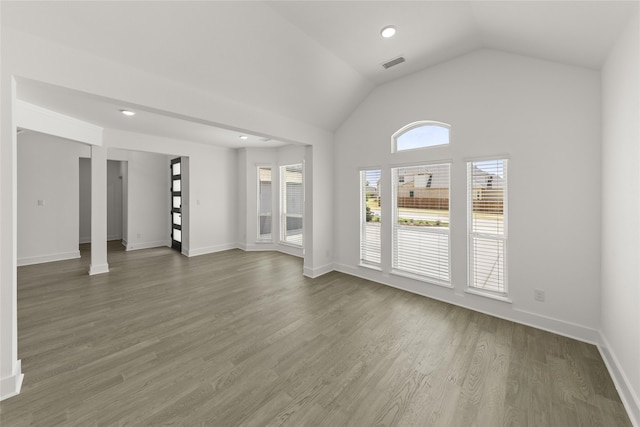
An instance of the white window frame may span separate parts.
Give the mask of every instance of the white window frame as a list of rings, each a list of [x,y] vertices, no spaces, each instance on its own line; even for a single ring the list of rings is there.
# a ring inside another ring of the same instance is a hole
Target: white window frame
[[[399,153],[408,152],[416,150],[423,150],[431,148],[449,146],[451,141],[451,126],[447,123],[436,121],[424,120],[413,122],[401,128],[392,135],[391,142],[391,153]],[[445,128],[448,130],[448,142],[445,144],[433,144],[412,148],[398,150],[398,139],[404,134],[414,129],[422,127],[432,127],[430,126]]]
[[[445,287],[452,288],[451,281],[451,236],[450,232],[452,223],[451,206],[451,179],[452,161],[437,161],[435,162],[426,162],[414,165],[408,165],[396,166],[391,169],[392,185],[392,259],[392,268],[391,273],[397,275],[406,277]],[[449,200],[449,227],[445,228],[435,227],[420,227],[399,225],[398,206],[398,197],[399,169],[410,167],[430,166],[447,165],[449,169],[448,200]],[[446,236],[447,240],[447,265],[446,280],[431,275],[421,274],[417,272],[399,268],[398,265],[398,231],[408,227],[419,233],[431,234],[439,237]]]
[[[360,266],[376,269],[380,271],[382,246],[381,244],[382,232],[381,222],[374,223],[366,221],[366,173],[369,171],[377,171],[382,178],[382,168],[378,167],[372,167],[370,168],[364,168],[359,171],[360,197],[360,202],[359,206],[360,210],[360,243],[359,247],[360,251]],[[367,239],[367,231],[375,227],[379,236],[377,251],[378,253],[377,262],[375,256],[367,256],[367,247],[371,247],[375,245]],[[380,187],[378,191],[380,194]]]
[[[256,242],[273,242],[273,238],[274,224],[273,220],[274,180],[274,171],[272,165],[268,164],[264,164],[262,165],[256,165],[256,169],[257,177],[256,181],[257,185],[257,233]],[[260,169],[269,169],[271,174],[271,210],[268,212],[262,212],[261,182],[260,177]],[[271,231],[268,236],[261,234],[261,220],[262,216],[267,216],[271,218]]]
[[[304,244],[304,165],[302,162],[298,163],[285,165],[281,165],[279,169],[280,175],[280,189],[279,193],[280,199],[280,238],[279,243],[285,245],[302,248]],[[290,167],[299,167],[301,171],[301,201],[300,199],[302,213],[298,214],[292,214],[287,211],[286,186],[285,171]],[[287,240],[287,219],[288,217],[301,219],[301,225],[300,244],[295,241]]]
[[[508,217],[509,159],[505,156],[497,156],[492,158],[472,159],[467,159],[467,227],[468,279],[466,292],[487,297],[506,302],[512,302],[509,297],[508,276]],[[474,195],[473,172],[473,165],[480,162],[492,162],[502,161],[503,175],[503,216],[502,233],[495,233],[477,232],[473,230],[473,207]],[[474,245],[476,239],[492,240],[498,242],[502,245],[502,279],[500,283],[502,290],[486,289],[475,285],[476,279]]]

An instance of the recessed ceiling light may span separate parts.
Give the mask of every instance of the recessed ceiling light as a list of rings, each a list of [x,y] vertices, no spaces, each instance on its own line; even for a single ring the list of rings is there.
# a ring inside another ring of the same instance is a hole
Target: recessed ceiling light
[[[242,135],[241,134],[240,139],[245,140],[249,139],[248,138],[248,136]]]
[[[396,28],[393,26],[385,26],[381,31],[381,36],[384,38],[389,38],[395,35],[396,31]]]
[[[134,116],[136,113],[132,111],[128,110],[120,110],[121,113],[126,116]]]

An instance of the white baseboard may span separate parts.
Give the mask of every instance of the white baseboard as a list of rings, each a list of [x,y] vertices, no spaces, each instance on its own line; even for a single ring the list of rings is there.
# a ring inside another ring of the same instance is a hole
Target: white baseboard
[[[334,264],[334,270],[416,294],[500,318],[547,331],[596,345],[601,341],[599,331],[583,326],[521,310],[514,308],[509,304],[466,293],[461,294],[457,293],[451,288],[439,286],[431,286],[405,278],[387,275],[376,270],[360,267],[354,267],[341,264]]]
[[[212,253],[219,252],[232,249],[238,249],[238,243],[229,243],[225,244],[207,247],[202,248],[190,249],[184,252],[185,255],[189,257],[198,256]]]
[[[334,270],[334,266],[332,262],[323,266],[315,268],[303,267],[303,275],[310,278],[316,278],[323,275],[328,273]]]
[[[243,248],[239,245],[238,247],[246,251],[278,251],[279,249],[275,243],[271,242],[256,242],[258,243],[246,244],[242,244]]]
[[[124,247],[127,248],[128,244],[126,240],[124,239],[122,239],[121,242]]]
[[[91,241],[91,236],[86,236],[82,237],[82,235],[79,239],[79,244],[83,244],[90,243]]]
[[[0,401],[7,399],[20,393],[24,375],[21,370],[21,360],[17,360],[15,370],[11,376],[0,379]]]
[[[122,239],[121,235],[113,234],[115,235],[108,235],[107,237],[107,241],[122,240]]]
[[[17,259],[17,266],[23,266],[44,263],[74,259],[81,258],[79,250],[75,251],[67,252],[47,255],[31,257],[25,257]]]
[[[164,246],[171,246],[171,242],[164,240],[160,240],[158,241],[142,242],[138,242],[134,244],[126,244],[125,246],[127,251],[136,250],[146,249]]]
[[[632,424],[636,427],[640,427],[640,399],[636,391],[634,391],[628,378],[621,368],[617,358],[614,353],[610,351],[611,347],[605,337],[602,333],[600,336],[601,342],[598,346],[600,353],[611,376]]]
[[[89,274],[90,275],[95,275],[99,274],[108,273],[109,271],[109,267],[107,263],[103,264],[97,265],[90,265]]]
[[[276,244],[274,250],[275,250],[283,253],[302,258],[304,256],[302,248],[292,246],[284,244]]]

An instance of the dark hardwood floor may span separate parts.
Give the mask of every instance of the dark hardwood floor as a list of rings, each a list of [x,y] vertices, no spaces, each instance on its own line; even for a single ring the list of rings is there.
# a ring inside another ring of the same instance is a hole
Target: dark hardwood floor
[[[302,276],[302,260],[278,253],[230,251],[187,259],[166,247],[125,253],[119,244],[110,243],[110,274],[88,276],[88,254],[83,247],[83,259],[18,268],[19,353],[25,378],[21,394],[0,403],[0,426],[186,425],[229,426],[391,426],[631,426],[597,347],[335,272],[313,280]]]

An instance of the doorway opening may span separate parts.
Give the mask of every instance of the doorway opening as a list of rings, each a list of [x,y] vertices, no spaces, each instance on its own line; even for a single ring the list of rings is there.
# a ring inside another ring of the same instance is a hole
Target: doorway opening
[[[171,185],[170,189],[171,193],[171,209],[170,213],[171,217],[171,238],[172,242],[171,247],[177,251],[182,252],[182,182],[181,159],[179,156],[178,158],[172,159],[170,165],[170,177]]]

